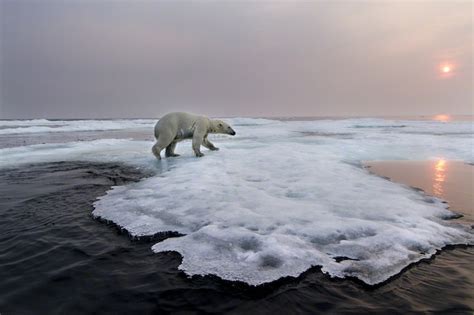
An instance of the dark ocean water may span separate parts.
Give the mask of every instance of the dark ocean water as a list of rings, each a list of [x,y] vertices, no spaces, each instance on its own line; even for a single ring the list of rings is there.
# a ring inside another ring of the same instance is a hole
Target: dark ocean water
[[[474,307],[474,288],[473,247],[457,247],[444,250],[432,259],[410,266],[400,275],[377,287],[369,287],[351,279],[334,280],[314,268],[296,279],[289,278],[256,288],[211,277],[188,277],[177,268],[181,260],[180,255],[174,252],[154,254],[150,248],[157,240],[134,240],[115,226],[93,219],[91,215],[93,201],[112,186],[138,180],[146,175],[132,168],[115,164],[94,164],[83,162],[61,162],[30,165],[19,168],[0,170],[0,314],[7,314],[144,313],[251,313],[265,314],[308,313],[389,313],[430,312],[472,314]]]

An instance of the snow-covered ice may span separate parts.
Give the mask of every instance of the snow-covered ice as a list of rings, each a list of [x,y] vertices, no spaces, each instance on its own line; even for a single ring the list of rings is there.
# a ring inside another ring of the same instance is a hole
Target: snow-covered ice
[[[472,228],[444,219],[453,215],[441,201],[404,186],[370,174],[359,165],[362,160],[404,159],[413,160],[444,158],[474,162],[472,122],[389,121],[378,119],[323,120],[317,121],[281,121],[245,118],[227,119],[238,133],[235,137],[213,136],[215,144],[222,149],[216,152],[204,151],[206,157],[199,159],[193,157],[190,143],[179,143],[177,150],[181,157],[156,161],[150,152],[152,142],[121,139],[26,146],[0,150],[0,168],[30,163],[75,160],[124,162],[153,171],[154,175],[139,182],[113,188],[95,202],[93,215],[112,221],[137,236],[152,235],[160,232],[175,231],[186,235],[178,238],[169,238],[152,246],[153,252],[177,251],[184,257],[180,268],[190,275],[214,274],[224,279],[237,280],[256,285],[288,276],[297,276],[312,266],[321,266],[323,272],[335,277],[356,277],[369,284],[379,283],[398,273],[409,264],[430,256],[448,244],[474,244],[474,234]],[[350,258],[341,261],[338,257]]]
[[[50,132],[64,132],[87,131],[112,130],[149,128],[154,126],[157,120],[145,119],[141,119],[127,120],[123,119],[111,120],[56,120],[36,119],[34,120],[8,120],[0,121],[0,135],[15,134],[47,133]]]

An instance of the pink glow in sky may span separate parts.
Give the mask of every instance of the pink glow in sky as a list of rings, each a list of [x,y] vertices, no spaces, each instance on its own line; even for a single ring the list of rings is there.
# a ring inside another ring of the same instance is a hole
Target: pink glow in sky
[[[445,113],[456,114],[472,114],[473,96],[473,22],[472,1],[195,1],[58,1],[1,0],[0,5],[1,71],[0,118],[157,117],[169,111],[182,110],[217,116],[404,115]]]

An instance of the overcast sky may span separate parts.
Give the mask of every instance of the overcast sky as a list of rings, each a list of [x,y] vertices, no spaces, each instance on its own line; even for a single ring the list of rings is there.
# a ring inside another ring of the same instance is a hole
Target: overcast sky
[[[1,73],[0,118],[86,118],[157,117],[169,111],[188,111],[214,116],[292,116],[437,114],[441,113],[472,114],[473,98],[473,9],[471,1],[264,1],[172,1],[0,0],[0,41]],[[446,73],[442,73],[444,65],[449,67]]]

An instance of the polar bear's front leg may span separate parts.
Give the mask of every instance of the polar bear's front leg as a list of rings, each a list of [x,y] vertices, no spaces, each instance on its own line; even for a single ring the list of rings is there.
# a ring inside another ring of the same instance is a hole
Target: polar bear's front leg
[[[195,131],[194,136],[193,134],[192,147],[194,152],[196,156],[197,157],[201,157],[205,155],[200,151],[200,147],[203,142],[204,136],[204,134],[200,133]]]
[[[202,145],[210,150],[215,151],[220,149],[216,147],[215,147],[213,143],[210,142],[207,138],[206,136],[203,140],[203,141]]]

